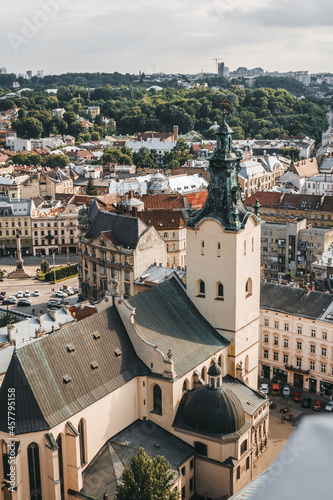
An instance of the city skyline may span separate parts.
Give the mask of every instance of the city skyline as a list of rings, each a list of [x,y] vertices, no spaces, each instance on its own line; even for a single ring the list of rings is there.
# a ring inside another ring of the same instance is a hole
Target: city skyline
[[[255,67],[260,66],[266,71],[288,71],[307,70],[312,73],[333,71],[329,64],[333,45],[332,24],[333,5],[326,0],[321,0],[315,4],[298,0],[291,4],[284,0],[277,6],[272,0],[230,0],[223,2],[217,0],[205,6],[197,0],[176,2],[172,0],[166,3],[144,0],[139,3],[128,0],[121,5],[111,5],[104,0],[97,0],[94,12],[86,0],[53,0],[26,2],[18,0],[14,11],[7,2],[2,9],[7,24],[0,37],[3,49],[0,65],[15,73],[31,70],[35,73],[39,69],[43,69],[45,74],[57,74],[71,72],[111,72],[118,71],[122,73],[197,73],[201,71],[213,73],[217,70],[214,58],[221,58],[232,71],[239,66]]]

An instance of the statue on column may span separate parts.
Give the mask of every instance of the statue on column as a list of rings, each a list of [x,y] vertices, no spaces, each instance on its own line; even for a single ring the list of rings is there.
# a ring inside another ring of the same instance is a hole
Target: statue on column
[[[22,254],[21,247],[21,231],[19,227],[16,227],[16,235],[17,253],[16,268],[14,272],[10,274],[9,278],[14,279],[30,278],[30,277],[25,271],[23,264]]]

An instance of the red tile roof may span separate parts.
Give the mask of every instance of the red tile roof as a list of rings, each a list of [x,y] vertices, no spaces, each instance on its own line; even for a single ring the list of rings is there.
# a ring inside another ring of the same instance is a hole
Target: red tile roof
[[[283,197],[285,193],[267,192],[263,191],[259,191],[248,198],[244,201],[246,206],[250,206],[250,207],[254,205],[256,201],[257,198],[259,202],[259,204],[263,207],[276,207],[280,206],[281,200]]]
[[[164,230],[177,229],[185,225],[185,221],[182,214],[180,210],[152,210],[146,211],[138,212],[137,216],[148,226],[154,226],[156,230]]]
[[[176,209],[185,208],[183,197],[180,193],[173,193],[169,194],[151,194],[143,195],[139,198],[145,203],[145,210],[149,210],[164,209],[166,210],[171,209]]]
[[[96,308],[90,306],[86,306],[82,309],[78,308],[75,306],[71,306],[68,308],[73,318],[74,318],[78,321],[82,320],[97,313],[97,312]]]

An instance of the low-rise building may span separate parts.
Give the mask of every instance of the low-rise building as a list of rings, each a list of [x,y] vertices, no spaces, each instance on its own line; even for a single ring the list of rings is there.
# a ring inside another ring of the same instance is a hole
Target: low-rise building
[[[0,256],[15,256],[17,251],[16,228],[21,229],[21,238],[22,258],[26,255],[31,255],[33,250],[32,240],[31,219],[32,212],[34,208],[34,204],[32,200],[14,200],[7,197],[2,197],[0,200]]]
[[[261,285],[260,343],[259,358],[261,374],[262,378],[290,384],[313,393],[322,393],[329,396],[333,391],[333,295],[296,287],[269,283]]]
[[[306,218],[309,224],[318,227],[332,227],[333,223],[333,196],[323,195],[307,195],[282,192],[267,192],[261,191],[254,194],[243,202],[252,210],[257,198],[261,206],[260,213],[261,218],[269,222],[285,222],[289,217]]]
[[[80,278],[82,294],[95,300],[104,296],[108,292],[112,292],[116,285],[120,293],[126,297],[134,295],[134,281],[152,264],[167,266],[167,255],[166,244],[157,232],[154,227],[149,227],[136,217],[121,215],[103,211],[99,209],[95,201],[91,206],[87,215],[91,222],[89,229],[81,236],[79,246],[79,258]]]
[[[64,207],[60,201],[51,200],[42,202],[39,206],[33,209],[31,220],[32,226],[33,254],[38,256],[43,255],[61,254],[78,253],[78,245],[79,233],[78,224],[79,210],[77,206],[70,204]]]

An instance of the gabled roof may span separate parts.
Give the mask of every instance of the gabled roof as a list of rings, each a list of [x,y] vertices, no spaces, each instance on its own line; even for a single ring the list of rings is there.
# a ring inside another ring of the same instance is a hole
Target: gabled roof
[[[13,357],[0,390],[0,431],[8,432],[7,413],[8,387],[16,388],[16,433],[22,433],[38,431],[53,427],[112,392],[137,376],[148,374],[149,370],[137,356],[128,337],[115,306],[110,308],[56,332],[17,350],[17,354]]]
[[[194,448],[156,424],[148,420],[144,421],[138,420],[129,426],[109,440],[101,449],[83,472],[83,487],[80,493],[92,499],[101,500],[106,492],[109,496],[109,498],[113,498],[116,493],[117,486],[121,481],[123,468],[129,465],[132,456],[136,454],[140,447],[144,448],[150,457],[155,457],[160,454],[170,463],[171,469],[175,474],[175,479],[179,477],[178,469],[191,457],[194,455]]]
[[[99,210],[98,211],[89,229],[85,236],[85,238],[89,240],[95,237],[99,234],[104,231],[110,232],[117,243],[117,245],[132,249],[136,248],[136,246],[141,236],[148,228],[141,220],[135,217],[116,214]],[[91,210],[95,212],[95,209]]]
[[[290,286],[267,283],[261,283],[261,290],[260,305],[261,309],[266,309],[278,311],[304,317],[317,319],[321,317],[333,301],[333,295],[315,291],[311,291],[307,294],[305,290],[301,288],[295,288]]]
[[[284,196],[284,193],[280,193],[268,191],[267,192],[263,191],[258,191],[244,201],[245,205],[251,207],[255,205],[257,198],[262,208],[269,207],[276,208],[280,206],[281,200]]]
[[[156,230],[175,229],[179,229],[185,225],[185,221],[182,214],[180,210],[151,210],[149,211],[144,211],[138,212],[138,217],[148,226],[154,226]]]
[[[317,158],[310,158],[294,163],[293,167],[300,178],[306,178],[310,176],[319,174]]]
[[[198,311],[187,295],[183,286],[173,277],[169,280],[151,288],[128,299],[127,302],[137,310],[134,317],[136,331],[146,340],[155,345],[166,354],[171,350],[177,376],[181,377],[220,351],[229,344],[208,322]]]
[[[151,194],[143,195],[139,198],[145,203],[145,210],[156,209],[175,209],[184,208],[184,203],[182,195],[179,193],[172,193],[168,194]]]

